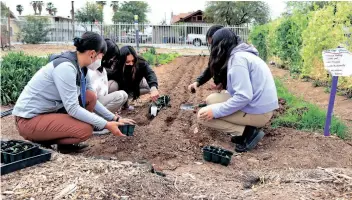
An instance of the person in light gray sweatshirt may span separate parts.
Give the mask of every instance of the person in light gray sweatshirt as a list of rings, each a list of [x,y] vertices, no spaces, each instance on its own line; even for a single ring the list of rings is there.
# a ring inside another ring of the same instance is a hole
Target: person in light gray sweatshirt
[[[92,135],[93,127],[100,130],[106,128],[113,134],[119,136],[124,136],[119,130],[118,126],[127,123],[136,123],[132,120],[128,119],[123,119],[107,110],[97,99],[95,92],[92,87],[89,76],[87,76],[88,68],[94,71],[101,66],[101,60],[107,48],[104,40],[99,34],[92,32],[86,32],[79,38],[74,38],[74,43],[77,51],[71,52],[65,52],[59,55],[55,55],[51,56],[49,63],[38,71],[27,84],[21,94],[17,101],[13,111],[16,120],[15,122],[20,135],[28,140],[44,144],[49,146],[52,144],[58,144],[58,150],[62,152],[70,152],[79,151],[88,146],[79,143],[86,140]]]
[[[198,121],[204,125],[224,132],[241,135],[232,138],[232,142],[236,143],[235,151],[240,152],[248,151],[254,148],[263,137],[264,133],[260,128],[269,122],[273,114],[273,111],[279,107],[276,88],[274,80],[270,70],[266,63],[260,58],[257,50],[252,46],[242,42],[240,38],[227,28],[223,28],[215,32],[212,38],[211,52],[210,56],[209,65],[212,74],[225,74],[225,76],[221,76],[222,81],[226,81],[226,93],[214,93],[207,97],[207,102],[208,106],[199,110],[198,115]]]

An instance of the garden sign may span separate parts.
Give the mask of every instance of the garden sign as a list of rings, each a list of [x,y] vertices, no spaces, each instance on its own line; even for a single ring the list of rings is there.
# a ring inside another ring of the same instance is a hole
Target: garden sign
[[[338,79],[339,76],[352,76],[352,53],[347,50],[347,49],[338,47],[340,48],[333,49],[322,51],[323,60],[325,69],[332,75],[332,83],[329,102],[326,121],[325,124],[324,133],[325,137],[330,135],[330,128],[332,115],[334,104],[337,87]]]

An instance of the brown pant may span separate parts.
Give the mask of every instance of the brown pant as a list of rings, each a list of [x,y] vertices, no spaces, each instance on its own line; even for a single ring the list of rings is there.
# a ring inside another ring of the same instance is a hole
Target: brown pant
[[[20,135],[25,139],[36,142],[51,141],[57,144],[76,144],[83,141],[87,140],[92,134],[93,130],[93,126],[84,122],[78,120],[74,118],[67,114],[53,113],[48,114],[42,114],[30,119],[16,117],[16,125]],[[97,101],[97,97],[94,92],[90,91],[86,91],[86,109],[92,113]]]
[[[238,111],[228,116],[217,119],[215,119],[208,121],[204,121],[197,117],[199,123],[205,126],[221,131],[229,133],[238,134],[242,134],[244,130],[246,125],[257,127],[261,127],[265,126],[265,124],[269,122],[274,112],[270,112],[262,114],[248,114],[241,111]],[[224,102],[231,98],[230,94],[226,93],[213,93],[207,97],[206,101],[208,105],[207,107],[201,109],[198,113],[203,109],[211,108],[215,104]]]

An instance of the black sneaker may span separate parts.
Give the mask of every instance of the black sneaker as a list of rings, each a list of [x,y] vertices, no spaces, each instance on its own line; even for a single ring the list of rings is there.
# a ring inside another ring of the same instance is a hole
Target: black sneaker
[[[246,147],[248,151],[249,151],[255,148],[260,141],[261,141],[265,134],[264,133],[264,132],[259,129],[257,129],[246,142]]]
[[[244,144],[244,138],[241,134],[241,136],[232,136],[231,138],[231,142],[237,144]]]
[[[250,126],[246,126],[245,130],[242,136],[242,138],[238,136],[234,137],[231,138],[231,141],[235,143],[236,143],[235,150],[236,152],[240,153],[249,151],[255,148],[255,147],[264,136],[265,135],[264,132],[259,129],[255,127]],[[241,139],[243,139],[243,143],[239,143],[241,142]]]
[[[57,151],[64,154],[74,153],[78,153],[83,151],[83,150],[89,146],[90,145],[84,144],[78,143],[80,144],[58,144],[57,147]]]

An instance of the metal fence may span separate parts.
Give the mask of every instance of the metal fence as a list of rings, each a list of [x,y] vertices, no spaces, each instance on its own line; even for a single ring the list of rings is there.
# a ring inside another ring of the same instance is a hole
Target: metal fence
[[[138,24],[139,36],[138,41],[141,46],[155,46],[159,45],[172,46],[206,47],[206,43],[205,35],[211,24],[190,24],[168,25]],[[90,24],[84,23],[73,23],[68,21],[66,22],[54,22],[50,23],[45,26],[49,31],[46,38],[47,42],[56,43],[61,43],[72,42],[73,37],[78,37],[87,31],[93,31],[102,35],[106,38],[109,38],[117,43],[129,45],[132,45],[136,43],[136,28],[135,24],[118,23],[109,25],[110,24],[100,24],[94,23]],[[21,42],[21,30],[23,26],[28,25],[25,21],[15,20],[11,20],[11,28],[10,32],[12,42]],[[247,26],[232,26],[227,28],[229,28],[242,38],[245,41],[247,41],[249,31]],[[2,24],[8,22],[2,21]]]

